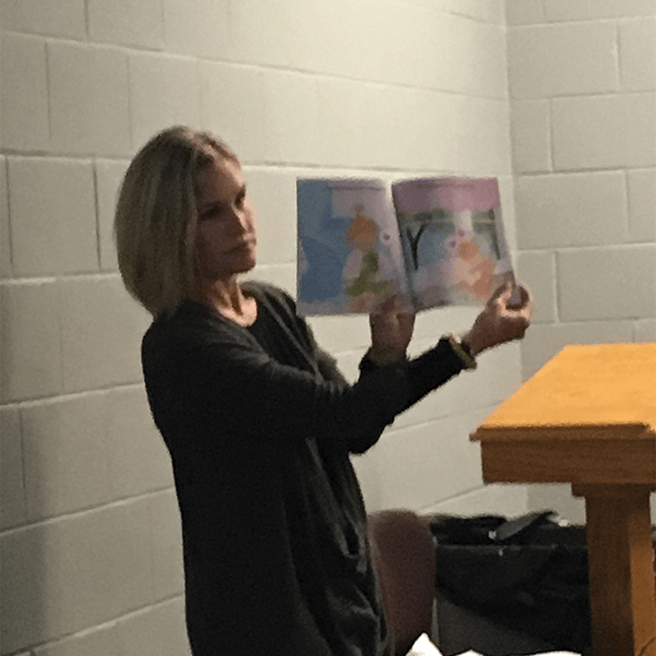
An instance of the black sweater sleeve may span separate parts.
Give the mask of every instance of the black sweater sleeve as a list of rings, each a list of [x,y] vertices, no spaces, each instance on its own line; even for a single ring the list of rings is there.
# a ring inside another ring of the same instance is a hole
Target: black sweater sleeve
[[[416,359],[378,368],[362,375],[354,385],[349,385],[338,375],[328,376],[282,364],[271,357],[242,329],[226,326],[224,322],[218,326],[209,319],[201,322],[180,322],[174,326],[153,325],[144,338],[142,352],[146,384],[156,422],[165,434],[176,435],[185,422],[194,421],[197,435],[216,435],[217,428],[225,434],[238,435],[244,439],[263,438],[270,440],[302,439],[309,436],[319,439],[345,439],[351,452],[363,452],[374,444],[384,429],[395,417],[462,369],[460,361],[443,342]],[[336,369],[326,356],[317,355],[318,370]]]

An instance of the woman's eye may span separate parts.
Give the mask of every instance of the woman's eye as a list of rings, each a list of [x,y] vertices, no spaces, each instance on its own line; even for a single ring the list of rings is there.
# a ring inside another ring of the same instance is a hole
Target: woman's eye
[[[220,216],[223,210],[221,206],[215,206],[208,209],[203,212],[199,215],[199,219],[202,221],[216,218]]]

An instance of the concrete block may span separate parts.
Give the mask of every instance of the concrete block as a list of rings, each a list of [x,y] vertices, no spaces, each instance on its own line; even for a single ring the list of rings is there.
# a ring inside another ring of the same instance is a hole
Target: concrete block
[[[518,280],[525,284],[531,292],[534,303],[534,312],[531,323],[552,323],[557,319],[556,296],[556,284],[555,253],[549,249],[541,251],[523,251],[518,254],[517,260],[516,273]]]
[[[563,21],[588,20],[614,18],[621,18],[633,16],[651,16],[656,15],[656,8],[652,0],[586,0],[575,2],[568,0],[543,0],[545,16],[548,21]]]
[[[193,56],[205,59],[227,59],[232,51],[231,18],[231,0],[196,0],[191,11],[187,0],[163,0],[162,5],[164,20],[164,48],[166,52]],[[234,8],[239,14],[243,11],[241,3]],[[242,47],[237,39],[237,52]]]
[[[427,39],[435,51],[435,58],[424,58],[419,55],[420,60],[427,69],[426,80],[431,88],[447,90],[478,97],[505,99],[508,94],[508,71],[506,55],[506,39],[505,29],[500,25],[474,21],[458,16],[454,16],[441,18],[437,16],[431,25],[432,33],[428,35]],[[423,50],[414,50],[415,56]],[[485,4],[490,8],[489,3],[479,3],[481,7]]]
[[[0,409],[0,452],[2,456],[0,460],[0,494],[2,501],[0,508],[0,529],[4,530],[22,525],[26,520],[26,511],[23,458],[23,448],[19,412],[18,408],[6,407]]]
[[[57,638],[62,634],[63,623],[62,608],[64,581],[58,564],[61,557],[60,529],[58,523],[46,523],[15,531],[11,531],[0,534],[0,548],[2,552],[0,563],[0,637],[5,653],[15,653],[32,646]],[[74,579],[76,573],[70,572]]]
[[[392,85],[453,92],[489,98],[505,98],[507,94],[507,73],[504,28],[498,24],[476,20],[449,11],[444,13],[432,8],[417,7],[391,3],[382,11],[376,10],[373,26],[371,12],[360,28],[369,32],[365,46],[369,52],[365,67],[361,61],[363,78]]]
[[[328,50],[327,36],[333,21],[325,19],[338,9],[331,7],[323,6],[316,0],[293,0],[283,3],[261,3],[256,0],[241,0],[238,10],[232,15],[231,28],[235,46],[233,54],[234,61],[270,66],[316,71],[320,61],[330,60],[331,56]],[[353,10],[357,17],[358,7],[354,5]]]
[[[107,439],[107,416],[104,401],[101,395],[97,394],[63,401],[41,403],[23,408],[21,414],[24,448],[25,482],[28,520],[33,522],[86,509],[109,502],[111,498],[110,471],[109,466],[110,443]]]
[[[557,259],[559,278],[559,303],[561,320],[569,322],[580,321],[636,319],[646,319],[656,317],[656,244],[610,248],[574,249],[559,252]]]
[[[517,242],[517,221],[514,196],[515,192],[515,177],[505,174],[497,175],[499,186],[502,211],[503,227],[504,233],[513,262],[518,249]]]
[[[164,442],[153,421],[144,389],[140,386],[131,386],[110,390],[104,394],[105,427],[106,441],[112,447],[107,456],[107,465],[111,474],[110,479],[111,495],[112,499],[122,499],[172,487],[173,479],[170,457]]]
[[[516,206],[519,248],[524,249],[537,249],[561,246],[580,246],[624,243],[628,230],[626,181],[622,172],[593,172],[563,175],[521,176],[516,181]]]
[[[6,0],[2,5],[2,11],[3,31],[37,34],[81,40],[86,37],[85,4],[84,0],[59,0],[55,3],[38,0]]]
[[[266,141],[266,159],[270,161],[303,164],[323,164],[321,155],[322,137],[319,127],[319,98],[316,77],[291,72],[268,70],[264,78]]]
[[[478,358],[478,366],[475,372],[464,371],[427,396],[418,404],[398,417],[393,425],[394,431],[409,429],[459,413],[476,412],[481,408],[496,406],[517,390],[521,383],[521,375],[518,343],[501,346],[487,351]],[[416,351],[423,352],[436,344],[440,337],[429,340],[424,340]]]
[[[84,160],[32,157],[11,157],[9,161],[9,197],[11,210],[11,236],[13,269],[15,274],[26,276],[89,272],[97,271],[99,266],[97,248],[96,215],[93,172],[91,162]]]
[[[616,57],[616,26],[609,22],[587,23],[578,24],[529,26],[508,30],[508,56],[510,89],[512,97],[518,99],[543,98],[561,95],[599,93],[616,90],[619,84]]]
[[[46,46],[44,40],[10,33],[4,33],[0,49],[2,86],[0,90],[0,143],[3,149],[11,149],[27,151],[48,150],[50,144],[47,71],[46,62]]]
[[[629,210],[629,237],[631,241],[648,242],[656,242],[656,168],[639,170],[631,170],[627,171]]]
[[[447,499],[421,511],[427,514],[448,514],[464,516],[483,515],[487,514],[494,515],[502,514],[508,517],[515,517],[528,512],[528,486],[518,485],[493,484],[481,487]]]
[[[572,493],[571,485],[565,484],[549,484],[541,485],[536,484],[528,486],[528,501],[530,510],[554,509],[560,517],[574,524],[585,524],[585,502],[584,498],[574,497]]]
[[[160,0],[89,0],[87,8],[90,40],[97,42],[108,43],[150,49],[161,49],[163,45],[163,14]]]
[[[101,270],[117,271],[118,266],[117,261],[116,249],[113,231],[114,219],[118,191],[128,165],[126,160],[105,160],[97,159],[95,163],[95,175],[98,218],[98,233]]]
[[[245,171],[248,198],[255,213],[258,238],[257,255],[258,263],[262,265],[275,264],[296,264],[297,255],[296,250],[297,217],[296,212],[296,176],[283,170],[267,169],[253,169]]]
[[[351,461],[354,467],[364,499],[368,514],[385,509],[382,502],[381,495],[381,489],[384,484],[380,477],[378,470],[376,457],[377,451],[376,446],[363,454],[352,457]]]
[[[656,18],[638,18],[622,21],[619,27],[619,44],[620,78],[622,90],[631,91],[648,91],[656,89]]]
[[[294,264],[264,264],[262,265],[257,265],[253,271],[245,275],[244,279],[253,279],[269,283],[278,287],[286,291],[294,298],[296,293],[296,268]]]
[[[159,131],[174,125],[187,125],[193,128],[200,128],[200,97],[198,63],[191,59],[157,55],[139,54],[130,57],[130,108],[133,144],[136,148],[141,146]]]
[[[475,19],[479,21],[499,23],[503,20],[503,3],[498,0],[492,0],[489,2],[481,3],[476,0],[442,0],[438,5],[442,10]]]
[[[631,94],[554,99],[552,108],[553,116],[554,169],[559,170],[571,170],[655,166],[656,159],[656,93],[637,93]]]
[[[468,175],[493,175],[502,176],[511,174],[510,123],[508,102],[500,100],[464,97],[457,98],[461,106],[455,137],[458,156],[455,162],[454,170],[464,172]]]
[[[57,523],[60,552],[50,559],[49,567],[60,572],[62,589],[59,593],[63,632],[70,633],[103,624],[131,611],[153,603],[153,583],[148,499],[140,499],[78,515]],[[46,598],[46,603],[55,602],[56,598]]]
[[[60,287],[64,387],[67,392],[78,392],[121,384],[136,383],[142,380],[140,357],[140,347],[141,339],[150,322],[150,315],[128,296],[118,278],[103,278],[66,279],[58,283]]]
[[[53,148],[60,152],[80,154],[117,155],[128,155],[131,151],[129,111],[127,55],[119,51],[103,47],[81,46],[60,42],[49,43],[50,116]]]
[[[148,501],[151,531],[150,537],[153,562],[154,586],[155,600],[168,599],[175,595],[181,595],[184,591],[182,536],[181,532],[180,515],[174,491],[170,490],[161,492],[151,497]]]
[[[506,0],[505,7],[505,15],[508,26],[535,24],[544,22],[544,10],[542,0]]]
[[[513,162],[513,169],[517,174],[526,173],[547,172],[551,170],[551,136],[549,100],[529,100],[523,101],[517,100],[511,102],[511,139]]]
[[[54,395],[63,390],[62,371],[61,332],[59,323],[60,303],[57,287],[53,282],[41,282],[0,286],[0,298],[2,321],[0,337],[0,357],[2,364],[0,371],[0,400],[7,402]]]
[[[521,343],[522,376],[525,382],[567,345],[574,344],[627,343],[632,341],[632,321],[590,321],[571,323],[549,324],[535,324],[528,330],[524,339]]]
[[[230,58],[236,62],[308,72],[351,77],[366,80],[379,79],[375,76],[380,70],[375,59],[379,55],[386,57],[378,45],[383,42],[395,48],[386,31],[386,18],[393,9],[379,3],[374,7],[368,2],[357,3],[341,0],[326,3],[321,0],[290,0],[284,3],[262,3],[257,0],[240,0],[238,11],[231,15],[231,32],[234,46]],[[406,8],[406,16],[413,9]],[[341,16],[349,20],[335,20]]]
[[[91,653],[95,656],[114,656],[121,653],[118,633],[115,625],[105,625],[100,628],[72,636],[59,641],[42,646],[34,651],[34,656],[87,656]]]
[[[117,629],[120,639],[122,654],[138,654],[142,656],[190,656],[184,621],[184,600],[180,597],[130,615],[117,623]]]
[[[378,168],[383,167],[403,172],[405,178],[409,171],[436,167],[448,160],[453,167],[457,152],[456,136],[454,130],[457,101],[453,95],[424,89],[386,86],[382,87],[373,86],[357,92],[355,96],[367,101],[367,107],[357,109],[356,120],[351,122],[351,126],[358,122],[367,122],[367,115],[371,115],[363,134],[353,137],[354,142],[337,145],[326,144],[327,158],[338,158],[342,160],[351,156]],[[338,108],[338,116],[343,116],[342,110],[350,103],[337,95],[330,100],[330,107]],[[341,133],[340,123],[333,114],[328,125],[334,135]],[[326,106],[321,106],[322,116],[330,109]],[[431,121],[426,121],[427,116],[431,117]]]
[[[643,320],[637,321],[634,324],[634,342],[638,343],[651,342],[656,342],[656,319],[647,319]]]
[[[362,356],[371,343],[368,316],[352,314],[340,316],[324,316],[310,317],[308,321],[314,333],[316,339],[320,347],[333,355],[354,350],[359,350]]]
[[[385,483],[381,493],[382,507],[401,507],[417,510],[432,506],[439,500],[480,487],[482,483],[479,445],[469,441],[469,435],[489,412],[480,410],[452,415],[431,423],[388,433],[376,446],[374,453],[379,475]]]
[[[386,141],[388,137],[384,130],[385,113],[377,110],[381,91],[372,85],[364,85],[357,81],[326,77],[317,80],[319,97],[319,122],[322,138],[322,163],[326,165],[355,167],[362,166],[374,166],[381,161],[375,157],[383,150],[377,141]],[[407,93],[419,94],[419,90],[412,90]],[[413,111],[408,107],[407,112]]]
[[[208,129],[227,142],[243,163],[251,161],[263,161],[266,157],[268,136],[266,129],[267,112],[263,72],[255,68],[237,66],[220,63],[200,62],[200,113],[202,126]]]
[[[5,156],[0,157],[0,278],[7,278],[11,277],[12,273],[10,228],[9,223],[8,188],[7,183],[7,164]]]

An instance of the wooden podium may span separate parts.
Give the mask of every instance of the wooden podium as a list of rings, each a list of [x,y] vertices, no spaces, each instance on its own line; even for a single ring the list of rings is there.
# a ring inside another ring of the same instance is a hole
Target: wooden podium
[[[648,344],[622,344],[566,347],[529,380],[472,433],[471,438],[480,442],[483,472],[485,483],[571,483],[574,495],[585,497],[587,534],[589,553],[593,656],[656,656],[656,615],[653,550],[651,537],[650,492],[656,490],[656,343]]]

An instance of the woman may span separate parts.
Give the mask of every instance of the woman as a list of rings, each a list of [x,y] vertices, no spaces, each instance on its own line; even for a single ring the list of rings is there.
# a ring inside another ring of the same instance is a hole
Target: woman
[[[531,299],[523,287],[521,308],[508,308],[510,289],[498,291],[461,342],[446,337],[416,360],[405,358],[414,318],[397,310],[392,300],[371,319],[372,345],[360,364],[360,380],[352,386],[340,374],[333,359],[318,348],[306,323],[296,315],[294,303],[283,291],[269,285],[241,282],[240,275],[252,269],[257,261],[255,224],[238,159],[227,147],[209,134],[176,126],[155,136],[134,158],[124,178],[117,207],[115,227],[120,271],[127,288],[155,317],[142,342],[142,363],[151,412],[171,455],[183,532],[187,628],[194,656],[245,654],[336,656],[379,656],[392,650],[366,535],[366,514],[349,455],[369,449],[397,415],[463,369],[475,366],[474,356],[486,348],[523,336],[531,316]]]

